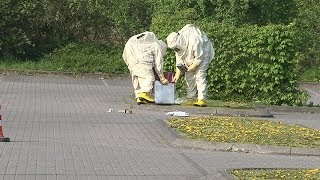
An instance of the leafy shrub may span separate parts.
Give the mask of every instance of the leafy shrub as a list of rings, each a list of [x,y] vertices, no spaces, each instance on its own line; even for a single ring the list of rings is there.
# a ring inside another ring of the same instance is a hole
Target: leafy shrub
[[[159,37],[164,38],[171,32],[180,30],[186,23],[194,23],[200,27],[213,41],[217,55],[211,64],[208,71],[208,94],[210,99],[222,99],[226,100],[237,99],[243,101],[261,101],[268,104],[274,104],[303,105],[307,99],[307,95],[299,90],[297,80],[299,76],[297,67],[301,59],[301,55],[297,48],[295,38],[297,35],[296,27],[294,23],[287,25],[269,25],[260,27],[257,25],[248,25],[240,27],[234,26],[227,23],[222,23],[200,19],[195,19],[189,16],[193,9],[185,9],[175,14],[165,15],[159,14],[153,18],[153,22],[152,29]],[[165,64],[167,70],[173,70],[174,66],[175,58],[172,51],[169,51]],[[180,92],[183,85],[177,87]]]
[[[278,104],[300,105],[304,104],[307,97],[305,93],[300,92],[297,81],[299,74],[296,67],[298,66],[300,60],[300,56],[295,45],[294,39],[296,35],[294,24],[288,25],[272,25],[260,27],[256,26],[246,26],[241,28],[237,28],[233,26],[219,26],[215,24],[208,24],[202,26],[204,30],[208,32],[214,41],[217,55],[208,72],[209,95],[214,98],[253,100],[261,101],[268,104]]]
[[[7,0],[2,0],[4,1],[0,1],[0,15],[1,13],[0,20],[0,55],[8,54],[21,55],[27,53],[23,50],[28,47],[32,48],[33,45],[30,38],[24,30],[25,25],[27,20],[33,15],[33,9],[35,9],[36,4],[31,5],[31,3]],[[22,5],[24,7],[22,10]]]
[[[297,11],[297,6],[295,0],[280,1],[278,0],[199,0],[164,0],[160,1],[156,1],[157,12],[160,14],[165,14],[174,16],[176,12],[183,11],[186,9],[193,9],[195,12],[188,15],[194,19],[207,19],[211,21],[236,25],[251,24],[261,25],[274,24],[287,24],[291,22],[296,17]]]
[[[301,72],[307,71],[316,67],[320,67],[320,12],[320,1],[310,0],[296,0],[299,10],[297,14],[296,25],[297,23],[297,29],[299,32],[299,36],[296,37],[298,42],[297,47],[299,47],[299,51],[303,52],[303,60],[300,64],[300,68]]]
[[[117,45],[122,44],[127,40],[129,36],[148,29],[151,23],[152,6],[148,0],[111,0],[107,1],[103,0],[72,0],[68,1],[58,0],[34,0],[28,1],[8,0],[0,1],[0,57],[7,54],[15,56],[23,59],[40,57],[58,47],[69,43],[75,41],[106,44],[113,44]]]

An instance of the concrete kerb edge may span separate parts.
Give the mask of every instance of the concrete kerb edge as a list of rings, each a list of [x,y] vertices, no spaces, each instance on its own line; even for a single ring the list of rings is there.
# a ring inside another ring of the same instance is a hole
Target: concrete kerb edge
[[[157,119],[157,120],[153,122],[153,124],[155,127],[155,128],[159,134],[168,145],[177,147],[181,147],[182,146],[178,146],[174,143],[175,141],[184,140],[184,138],[179,134],[171,128],[169,127],[168,122],[167,124],[169,118],[165,120]],[[229,180],[235,180],[236,178],[234,175],[230,174],[229,173],[226,169],[225,171],[221,171],[217,172],[220,176],[221,174],[222,179]],[[204,176],[202,177],[197,178],[199,179],[210,179],[211,175],[210,174],[204,173]],[[216,174],[215,175],[216,177]]]
[[[235,180],[239,178],[229,172],[228,171],[230,170],[224,170],[226,171],[221,171],[215,172],[220,175],[221,175],[221,178],[227,180]]]
[[[197,149],[213,151],[233,152],[246,153],[271,154],[279,155],[302,156],[320,156],[320,149],[314,148],[303,148],[291,147],[279,146],[261,145],[249,144],[227,143],[216,143],[201,141],[195,141],[186,139],[181,135],[177,132],[170,128],[167,122],[171,117],[166,118],[168,119],[162,120],[157,120],[154,125],[158,127],[158,132],[166,141],[170,145],[182,148]],[[271,118],[274,115],[266,113],[256,114],[242,114],[222,113],[218,113],[217,110],[215,114],[209,113],[190,113],[194,116],[201,115],[210,115],[225,116],[248,117]],[[151,105],[150,106],[138,105],[134,105],[134,109],[135,108],[152,111],[155,106]],[[160,109],[158,105],[157,111],[161,111],[165,112],[169,110],[165,108],[161,108]],[[174,105],[170,107],[178,107]],[[264,112],[269,112],[268,110]]]
[[[222,180],[236,180],[239,178],[229,172],[230,169],[226,169],[228,170],[215,171],[214,174],[212,171],[210,174],[206,175],[203,177],[199,178],[199,180],[217,179]],[[233,170],[232,168],[231,170]]]
[[[290,152],[291,155],[294,156],[320,156],[320,148],[305,148],[291,147]]]
[[[167,124],[168,119],[164,120],[160,119],[155,120],[152,124],[160,136],[165,140],[167,144],[172,145],[172,141],[173,142],[177,139],[181,139],[183,138],[180,134],[176,133],[173,129],[169,127],[168,122]]]
[[[265,154],[280,155],[301,156],[320,156],[320,149],[314,148],[302,148],[292,147],[270,146],[266,145],[264,146],[260,146],[253,144],[223,143],[213,143],[209,142],[193,141],[179,138],[172,142],[175,146],[183,148],[196,149],[206,150],[213,151],[229,152],[248,153]]]
[[[273,111],[276,112],[293,112],[310,113],[320,113],[320,107],[299,107],[283,106],[267,106],[265,107],[261,107],[261,109],[264,109],[271,112]]]
[[[192,140],[186,139],[180,134],[169,127],[168,122],[167,124],[168,119],[164,120],[159,120],[155,121],[155,125],[158,132],[165,141],[170,145],[177,147],[188,149],[197,149],[209,151],[233,152],[244,153],[270,154],[277,155],[303,156],[320,156],[320,148],[310,148],[290,147],[282,146],[262,145],[250,144],[228,143],[206,142],[207,141]]]

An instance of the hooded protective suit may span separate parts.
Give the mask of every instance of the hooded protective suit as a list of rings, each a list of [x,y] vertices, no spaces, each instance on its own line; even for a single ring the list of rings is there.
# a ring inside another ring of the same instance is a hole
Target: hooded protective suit
[[[160,81],[165,84],[168,81],[164,78],[163,71],[163,58],[166,53],[166,44],[162,41],[157,39],[153,32],[144,32],[137,35],[132,36],[127,42],[124,49],[123,54],[123,59],[128,67],[132,78],[132,82],[136,98],[138,98],[139,94],[143,92],[150,93],[153,88],[153,84],[155,79],[154,74],[154,69],[160,78]]]
[[[177,33],[173,32],[168,35],[167,40],[168,48],[175,50],[176,60],[176,66],[183,65],[187,67],[187,71],[185,73],[185,78],[187,85],[187,98],[195,98],[197,94],[197,100],[204,100],[206,96],[206,88],[207,84],[206,79],[206,71],[208,68],[210,63],[214,56],[214,49],[212,44],[208,37],[197,27],[191,24],[187,24]],[[176,72],[175,80],[179,79],[181,72],[177,67]]]

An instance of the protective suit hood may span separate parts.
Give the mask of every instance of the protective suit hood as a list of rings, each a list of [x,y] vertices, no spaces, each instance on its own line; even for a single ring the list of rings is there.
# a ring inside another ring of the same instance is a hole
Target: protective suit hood
[[[178,33],[174,32],[173,32],[169,34],[167,38],[168,48],[173,49],[178,48],[178,49],[183,51],[185,50],[187,45],[185,40],[183,36]]]
[[[144,32],[140,34],[136,35],[137,41],[140,43],[153,43],[157,41],[158,40],[153,32],[149,32],[147,31],[145,32]]]

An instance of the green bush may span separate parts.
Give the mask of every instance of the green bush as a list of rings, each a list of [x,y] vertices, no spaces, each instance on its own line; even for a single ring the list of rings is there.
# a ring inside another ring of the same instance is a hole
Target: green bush
[[[27,34],[25,30],[28,19],[34,15],[34,11],[37,5],[32,2],[29,3],[10,0],[4,0],[0,2],[0,15],[1,13],[0,20],[0,55],[5,55],[9,54],[16,55],[22,55],[26,54],[25,49],[27,48],[31,48],[34,46],[31,41],[31,38]],[[34,26],[33,24],[29,26]]]
[[[320,67],[320,12],[320,1],[312,0],[296,0],[298,5],[299,10],[297,14],[296,25],[297,23],[297,29],[299,32],[299,36],[296,37],[298,42],[297,46],[300,50],[299,51],[303,52],[303,59],[299,67],[302,73],[303,72],[307,71],[316,67]]]
[[[177,12],[183,11],[187,9],[193,9],[195,12],[188,14],[193,19],[206,19],[212,21],[231,24],[235,25],[252,24],[260,25],[275,24],[288,24],[293,21],[297,14],[297,5],[295,0],[288,0],[284,1],[274,0],[164,0],[160,1],[155,1],[157,9],[155,10],[160,14],[176,16]]]
[[[152,29],[160,38],[164,39],[170,32],[180,30],[186,23],[193,23],[199,26],[213,41],[216,51],[216,56],[214,60],[211,64],[208,71],[208,92],[209,98],[214,99],[250,101],[261,101],[267,104],[275,104],[302,105],[306,103],[307,95],[299,90],[297,80],[299,76],[297,67],[302,57],[296,45],[296,38],[297,34],[296,27],[294,23],[287,25],[270,25],[264,26],[252,25],[236,26],[226,23],[216,22],[194,17],[189,15],[196,12],[196,9],[188,8],[173,14],[156,13],[153,19]],[[167,70],[173,70],[175,59],[172,51],[169,51],[165,64]],[[183,85],[179,85],[177,91],[181,91]]]
[[[17,57],[21,59],[29,59],[38,58],[60,46],[64,46],[70,42],[79,41],[92,43],[109,44],[113,44],[117,45],[122,44],[132,35],[148,29],[151,23],[152,13],[152,4],[147,0],[111,0],[107,1],[103,0],[71,0],[67,1],[59,0],[34,0],[28,1],[8,0],[4,0],[0,2],[0,58],[7,55]]]
[[[298,82],[299,74],[296,67],[299,65],[300,55],[297,50],[294,40],[296,33],[294,25],[270,25],[261,27],[255,26],[247,26],[240,28],[232,26],[220,26],[216,24],[207,24],[202,26],[204,31],[209,32],[210,37],[215,41],[216,57],[208,71],[208,87],[210,98],[236,99],[261,101],[268,104],[274,104],[303,105],[307,97],[305,93],[301,92],[298,88]]]

